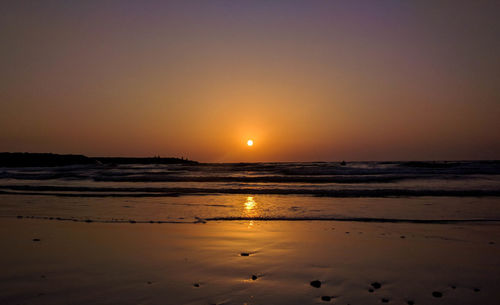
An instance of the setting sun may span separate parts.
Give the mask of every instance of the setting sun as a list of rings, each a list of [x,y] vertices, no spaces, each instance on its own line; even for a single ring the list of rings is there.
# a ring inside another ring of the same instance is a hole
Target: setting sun
[[[253,146],[253,140],[249,139],[247,142],[248,147],[249,146]]]

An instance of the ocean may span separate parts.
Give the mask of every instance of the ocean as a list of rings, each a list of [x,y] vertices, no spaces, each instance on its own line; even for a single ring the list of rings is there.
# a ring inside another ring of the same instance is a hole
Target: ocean
[[[109,222],[197,222],[235,220],[337,220],[375,222],[476,222],[500,220],[500,161],[441,161],[436,162],[330,162],[253,163],[120,165],[103,164],[50,167],[30,167],[0,168],[0,215],[6,217],[28,217],[57,220]]]

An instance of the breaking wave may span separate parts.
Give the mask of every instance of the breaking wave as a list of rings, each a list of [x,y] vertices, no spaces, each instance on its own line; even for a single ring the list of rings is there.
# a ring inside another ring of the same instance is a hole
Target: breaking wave
[[[372,189],[333,189],[335,190],[308,188],[301,188],[297,189],[291,188],[179,188],[157,187],[95,187],[73,186],[28,185],[0,185],[0,194],[50,195],[54,196],[77,197],[162,197],[188,195],[219,194],[242,194],[253,195],[257,194],[266,195],[304,195],[330,197],[384,197],[401,196],[405,197],[426,196],[454,196],[469,197],[500,196],[500,189],[492,189],[488,190],[480,189],[469,189],[465,190],[455,189],[386,189],[382,188]]]

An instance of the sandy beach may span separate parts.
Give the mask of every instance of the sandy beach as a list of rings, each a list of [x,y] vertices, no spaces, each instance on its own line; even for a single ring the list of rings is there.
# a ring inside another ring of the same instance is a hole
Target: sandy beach
[[[346,304],[497,304],[500,297],[498,286],[500,278],[500,224],[409,224],[318,221],[228,221],[193,224],[146,224],[90,223],[48,220],[4,218],[0,224],[1,253],[0,304],[317,304],[321,303]]]

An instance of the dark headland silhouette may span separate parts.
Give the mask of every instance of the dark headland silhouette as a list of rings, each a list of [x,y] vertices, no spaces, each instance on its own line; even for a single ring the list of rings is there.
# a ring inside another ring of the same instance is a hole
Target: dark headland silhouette
[[[14,153],[4,152],[0,154],[0,167],[39,167],[62,166],[74,165],[97,164],[113,164],[117,165],[122,164],[197,164],[197,161],[190,160],[183,158],[179,158],[169,157],[165,158],[157,156],[153,157],[89,157],[82,155],[65,154],[67,155],[47,153]]]

